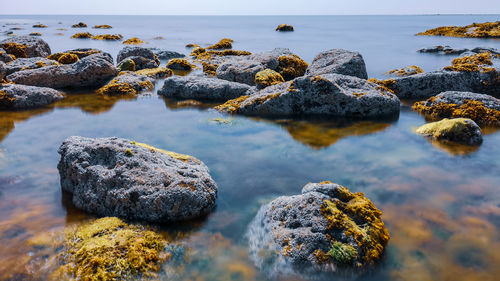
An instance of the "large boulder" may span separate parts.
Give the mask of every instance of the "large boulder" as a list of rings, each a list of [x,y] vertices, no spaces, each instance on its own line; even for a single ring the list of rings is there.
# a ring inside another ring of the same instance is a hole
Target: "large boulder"
[[[96,139],[73,136],[66,139],[58,150],[61,157],[58,165],[62,189],[72,193],[72,200],[77,208],[102,216],[112,216],[156,222],[163,222],[185,220],[202,216],[208,213],[215,207],[217,195],[217,185],[210,176],[207,166],[199,160],[190,156],[155,148],[151,146],[119,138],[100,138]]]
[[[15,43],[26,46],[25,50],[28,57],[46,57],[51,54],[51,50],[48,44],[42,39],[31,36],[13,36],[15,37],[10,37],[0,41],[0,47],[6,43]]]
[[[135,46],[127,46],[120,51],[117,56],[117,63],[119,64],[124,60],[128,58],[132,59],[136,65],[136,70],[148,68],[154,68],[158,67],[160,63],[157,56],[153,52],[153,51],[148,48]]]
[[[446,118],[439,121],[426,124],[420,127],[416,131],[416,133],[427,136],[438,141],[445,141],[459,143],[467,145],[479,145],[482,141],[482,133],[480,128],[473,120],[466,118],[462,118],[448,119]]]
[[[319,76],[306,76],[297,78],[290,82],[281,83],[266,88],[250,96],[244,96],[227,102],[215,108],[221,111],[231,113],[238,113],[248,115],[271,116],[314,115],[323,115],[368,117],[399,114],[400,102],[395,95],[378,87],[377,85],[356,77],[337,74],[326,74]]]
[[[17,84],[47,87],[54,88],[71,88],[94,87],[98,87],[102,85],[117,74],[117,70],[113,64],[109,62],[107,56],[100,54],[95,54],[82,58],[78,62],[68,65],[62,65],[48,66],[36,69],[25,70],[16,72],[7,76],[9,80]]]
[[[266,69],[277,70],[280,64],[278,58],[282,56],[293,55],[289,49],[278,48],[272,51],[245,56],[234,56],[225,58],[225,61],[217,67],[216,74],[217,78],[235,82],[242,83],[253,86],[255,85],[255,77],[257,73]]]
[[[340,74],[358,77],[366,80],[368,77],[364,60],[361,54],[357,52],[340,49],[333,49],[319,53],[310,65],[306,72],[306,75],[338,74]]]
[[[183,76],[175,76],[166,79],[164,85],[158,92],[158,94],[168,97],[188,99],[224,100],[233,99],[250,93],[252,88],[245,84],[214,78]]]
[[[7,75],[9,75],[15,72],[23,70],[40,68],[43,67],[53,65],[58,65],[60,64],[56,61],[45,58],[39,57],[33,57],[31,58],[19,58],[11,62],[6,65],[6,71]]]
[[[44,87],[38,87],[22,85],[12,84],[0,84],[0,109],[24,109],[42,107],[49,104],[62,99],[64,96],[59,92],[53,89]]]
[[[183,58],[186,56],[183,54],[178,52],[172,51],[156,48],[149,48],[159,59],[168,60],[175,58]]]
[[[293,196],[282,196],[263,206],[249,226],[247,236],[249,243],[250,257],[263,272],[272,277],[285,277],[289,275],[302,275],[312,279],[352,277],[369,269],[381,258],[390,236],[381,218],[382,212],[374,206],[372,202],[361,193],[352,193],[346,188],[330,182],[310,183],[303,187],[302,194]]]

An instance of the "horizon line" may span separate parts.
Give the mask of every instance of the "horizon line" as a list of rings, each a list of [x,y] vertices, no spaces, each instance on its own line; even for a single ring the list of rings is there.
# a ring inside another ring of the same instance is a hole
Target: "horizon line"
[[[435,13],[413,14],[409,13],[407,14],[0,14],[0,16],[442,16],[465,15],[480,15],[491,16],[500,15],[500,13]]]

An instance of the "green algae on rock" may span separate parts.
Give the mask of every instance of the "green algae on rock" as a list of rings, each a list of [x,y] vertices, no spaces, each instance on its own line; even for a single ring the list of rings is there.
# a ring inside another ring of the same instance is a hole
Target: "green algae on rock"
[[[417,33],[417,35],[443,36],[456,37],[481,38],[500,38],[500,21],[495,22],[475,23],[465,26],[449,26],[439,27],[425,31],[426,32]]]
[[[436,140],[443,141],[448,141],[460,143],[468,145],[479,145],[482,141],[482,133],[479,127],[473,120],[466,118],[461,118],[449,119],[445,118],[443,120],[426,124],[420,127],[416,131],[416,133],[430,137]]]
[[[276,28],[276,31],[286,32],[290,32],[294,31],[294,27],[291,25],[282,24],[280,25]]]
[[[269,69],[265,69],[265,70],[258,72],[255,76],[255,83],[257,87],[261,89],[266,87],[280,83],[285,82],[281,74],[273,70]]]
[[[162,264],[172,256],[165,249],[169,243],[162,237],[156,233],[141,226],[128,224],[116,217],[105,217],[77,227],[74,231],[66,231],[62,252],[57,257],[61,265],[51,276],[53,280],[67,279],[86,280],[119,280],[137,277],[155,277]]]

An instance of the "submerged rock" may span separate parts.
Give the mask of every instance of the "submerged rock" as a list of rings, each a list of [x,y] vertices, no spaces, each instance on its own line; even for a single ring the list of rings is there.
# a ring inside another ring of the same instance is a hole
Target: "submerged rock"
[[[48,66],[36,69],[25,70],[16,72],[7,76],[9,80],[17,84],[56,88],[68,88],[99,87],[117,74],[117,70],[112,63],[109,62],[109,58],[102,54],[95,54],[83,58],[74,64],[66,65],[60,65]]]
[[[0,47],[8,43],[14,43],[26,46],[25,47],[26,57],[46,57],[51,54],[51,50],[48,44],[42,39],[30,36],[16,36],[14,37],[10,37],[0,41]]]
[[[340,49],[331,49],[333,50],[324,51],[317,55],[306,71],[306,75],[336,74],[341,74],[367,79],[368,77],[364,60],[361,54],[357,52]]]
[[[419,49],[418,52],[423,53],[433,53],[449,55],[458,55],[466,52],[470,50],[465,48],[461,49],[453,49],[452,47],[448,46],[443,46],[440,45],[436,46]]]
[[[190,219],[202,216],[210,212],[215,206],[217,195],[217,185],[210,176],[208,168],[199,160],[190,156],[155,148],[149,145],[118,138],[103,138],[95,139],[73,136],[64,141],[59,150],[61,157],[58,167],[61,178],[61,185],[64,190],[73,194],[73,202],[77,208],[102,216],[113,216],[157,222],[177,221]]]
[[[9,75],[15,72],[30,69],[35,69],[47,66],[54,65],[59,65],[59,63],[58,62],[53,60],[40,57],[33,57],[31,58],[19,58],[11,62],[6,65],[6,71],[7,75]]]
[[[425,101],[417,102],[413,105],[413,109],[434,119],[447,118],[469,118],[480,125],[500,126],[500,100],[488,95],[469,92],[448,91],[430,98]]]
[[[96,91],[97,94],[114,95],[134,95],[142,91],[152,91],[154,88],[154,78],[132,72],[127,72],[118,76],[112,80],[107,84]]]
[[[250,257],[261,270],[273,277],[281,277],[297,274],[314,278],[355,276],[369,269],[381,258],[390,236],[381,218],[382,212],[374,206],[372,202],[361,193],[352,193],[346,188],[330,182],[310,183],[303,187],[302,194],[293,196],[282,196],[263,206],[249,226],[247,236],[249,241]]]
[[[245,84],[214,78],[183,76],[184,77],[175,76],[166,79],[162,88],[157,93],[166,97],[170,97],[188,99],[224,100],[234,99],[241,96],[250,94],[251,90],[251,87]]]
[[[449,119],[445,118],[443,120],[426,124],[420,127],[416,131],[416,133],[427,136],[439,141],[446,141],[455,142],[468,145],[477,145],[481,144],[482,140],[482,135],[480,127],[472,120],[467,118],[463,118]]]
[[[173,51],[172,51],[156,48],[149,48],[159,59],[168,60],[175,58],[184,58],[185,56],[186,55]]]
[[[319,114],[323,115],[369,117],[395,114],[399,113],[400,103],[399,99],[393,94],[380,88],[376,84],[370,83],[363,79],[339,74],[327,74],[320,76],[306,76],[297,78],[293,81],[277,84],[266,88],[250,96],[243,96],[216,107],[220,111],[231,113],[238,113],[247,115],[270,116],[315,115]]]
[[[44,87],[38,87],[22,85],[12,84],[0,84],[0,108],[5,109],[21,109],[36,108],[45,106],[54,102],[60,100],[64,97],[61,93],[53,89]]]

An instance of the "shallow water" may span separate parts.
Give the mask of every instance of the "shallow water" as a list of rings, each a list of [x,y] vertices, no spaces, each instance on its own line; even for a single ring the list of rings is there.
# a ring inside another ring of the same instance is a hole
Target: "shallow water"
[[[194,155],[207,165],[219,187],[217,209],[206,218],[191,222],[158,226],[192,248],[193,254],[205,260],[193,262],[181,278],[188,280],[265,280],[248,260],[244,235],[248,224],[262,204],[278,196],[298,194],[305,183],[329,180],[366,194],[384,213],[383,218],[391,234],[386,256],[375,271],[363,276],[361,280],[496,280],[500,274],[500,161],[500,133],[493,129],[488,130],[481,147],[467,148],[433,143],[413,133],[414,128],[425,123],[425,118],[404,105],[399,116],[388,120],[347,120],[336,118],[317,120],[274,120],[225,116],[207,109],[208,105],[197,108],[180,107],[175,101],[161,98],[154,94],[125,99],[99,98],[92,94],[73,94],[53,106],[32,111],[0,112],[0,280],[22,279],[40,268],[28,262],[33,254],[28,241],[35,236],[80,223],[93,217],[75,209],[60,189],[57,165],[59,158],[57,150],[62,140],[71,135],[91,137],[119,136],[181,153]],[[0,32],[15,26],[5,23],[17,23],[25,29],[13,32],[21,35],[36,31],[44,34],[42,38],[50,44],[53,52],[82,47],[98,48],[115,55],[124,46],[118,42],[68,39],[75,32],[123,34],[125,38],[138,37],[154,46],[189,53],[183,46],[188,43],[211,44],[224,37],[234,38],[234,48],[256,52],[286,46],[309,62],[320,51],[337,47],[360,51],[364,55],[370,77],[384,77],[384,71],[416,63],[427,71],[450,64],[452,57],[420,54],[415,51],[422,47],[447,44],[457,48],[483,46],[500,48],[500,40],[485,40],[413,36],[417,32],[441,25],[462,25],[478,22],[498,20],[499,16],[349,16],[327,17],[145,17],[61,16],[0,16]],[[81,20],[90,25],[109,24],[115,27],[109,30],[73,29],[69,26]],[[295,25],[296,33],[276,33],[274,29],[279,22]],[[30,28],[36,21],[49,25],[45,30]],[[230,122],[215,122],[213,118],[225,118]],[[154,36],[164,36],[166,40],[154,40]],[[65,36],[54,35],[61,31]]]

